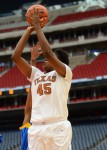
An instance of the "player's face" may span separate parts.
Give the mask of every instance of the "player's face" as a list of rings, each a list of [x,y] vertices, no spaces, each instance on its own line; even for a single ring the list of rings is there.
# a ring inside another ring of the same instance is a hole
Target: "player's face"
[[[53,68],[49,62],[45,59],[43,63],[43,68],[45,72],[49,72],[53,70]]]

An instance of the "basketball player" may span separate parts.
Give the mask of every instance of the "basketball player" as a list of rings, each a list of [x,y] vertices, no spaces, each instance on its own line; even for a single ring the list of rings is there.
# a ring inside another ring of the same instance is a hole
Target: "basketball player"
[[[33,23],[33,27],[28,27],[26,31],[21,38],[17,44],[12,56],[13,61],[14,61],[20,70],[25,76],[29,78],[29,80],[31,83],[32,105],[31,120],[32,126],[29,128],[28,133],[28,144],[29,150],[71,150],[71,146],[72,130],[71,125],[67,118],[68,118],[68,115],[67,102],[69,90],[71,85],[72,75],[71,69],[68,66],[69,63],[68,56],[63,50],[61,50],[53,52],[41,28],[40,24],[43,20],[42,18],[40,21],[38,11],[36,8],[31,18]],[[22,52],[29,37],[33,30],[35,30],[39,42],[45,59],[43,67],[45,71],[46,72],[42,72],[37,68],[28,64],[26,60],[21,57],[22,53]]]

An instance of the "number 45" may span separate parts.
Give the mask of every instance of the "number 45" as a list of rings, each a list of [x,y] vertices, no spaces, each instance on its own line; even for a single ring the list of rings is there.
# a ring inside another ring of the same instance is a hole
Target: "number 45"
[[[39,84],[37,91],[37,95],[38,93],[41,97],[44,93],[46,95],[51,94],[51,83],[47,83],[43,84]]]

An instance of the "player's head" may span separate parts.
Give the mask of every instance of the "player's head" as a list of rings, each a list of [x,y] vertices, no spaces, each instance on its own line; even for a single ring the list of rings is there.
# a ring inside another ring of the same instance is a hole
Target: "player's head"
[[[69,60],[68,53],[65,51],[61,49],[58,49],[53,52],[55,53],[59,60],[67,65],[69,65]]]
[[[53,68],[49,62],[45,59],[43,63],[43,68],[45,72],[49,72],[53,70]]]
[[[59,50],[55,50],[54,52],[57,57],[59,60],[67,65],[69,65],[69,61],[68,54],[63,50],[57,49]],[[45,59],[43,66],[44,70],[47,72],[49,72],[53,70],[53,68],[49,62]]]

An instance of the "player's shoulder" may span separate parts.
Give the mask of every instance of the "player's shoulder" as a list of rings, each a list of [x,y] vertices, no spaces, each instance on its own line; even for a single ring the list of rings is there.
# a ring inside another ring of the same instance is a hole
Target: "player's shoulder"
[[[67,65],[65,63],[66,71],[65,79],[70,80],[71,80],[73,75],[72,72],[71,68]]]
[[[32,73],[38,72],[38,74],[43,74],[43,72],[38,68],[34,66],[32,66]]]

